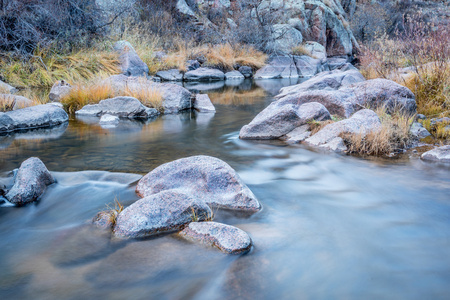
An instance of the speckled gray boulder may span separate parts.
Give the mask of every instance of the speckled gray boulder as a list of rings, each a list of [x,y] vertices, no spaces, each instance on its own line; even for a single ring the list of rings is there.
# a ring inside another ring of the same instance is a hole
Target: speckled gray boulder
[[[61,108],[57,106],[47,104],[45,105],[41,105],[33,106],[8,112],[4,114],[0,115],[0,132],[8,132],[18,130],[31,129],[35,128],[50,127],[58,125],[67,122],[69,118],[66,112]],[[10,120],[14,121],[11,125]]]
[[[149,108],[144,106],[138,99],[131,97],[116,97],[114,98],[108,99],[100,101],[98,104],[86,105],[81,109],[75,112],[76,115],[89,116],[101,116],[105,114],[109,114],[114,116],[130,118],[149,118],[155,116],[159,114],[157,110],[153,108]]]
[[[249,252],[252,246],[252,240],[245,231],[235,227],[215,222],[191,222],[184,230],[178,233],[179,235],[188,240],[217,248],[226,253],[231,254],[241,254]]]
[[[35,157],[31,157],[22,163],[15,178],[13,186],[6,195],[6,198],[12,203],[21,206],[32,202],[38,199],[45,191],[47,186],[55,182],[54,179],[41,160]]]
[[[322,129],[311,137],[305,140],[305,142],[312,145],[319,146],[330,143],[330,149],[338,149],[343,147],[340,140],[335,138],[339,138],[341,134],[358,134],[365,135],[371,132],[378,132],[381,128],[381,122],[377,114],[373,110],[365,109],[355,113],[351,118],[347,119],[327,125]]]
[[[445,145],[447,146],[442,146],[426,152],[422,154],[421,158],[424,160],[435,161],[439,162],[450,163],[450,145]]]
[[[209,97],[207,94],[197,94],[195,98],[194,105],[193,104],[194,109],[195,109],[200,112],[215,112],[216,110]]]
[[[160,78],[163,81],[182,81],[183,79],[183,74],[177,69],[169,69],[171,70],[160,71],[155,74],[155,76]]]
[[[60,102],[63,97],[67,96],[70,92],[72,88],[72,86],[63,80],[59,81],[57,81],[52,87],[50,91],[49,96],[50,101],[55,102]]]
[[[161,92],[163,99],[163,106],[165,114],[176,113],[188,109],[192,108],[191,93],[187,89],[181,86],[174,84],[166,83],[161,84],[155,84],[155,88]]]
[[[130,43],[126,41],[119,41],[114,44],[114,49],[119,55],[120,67],[123,75],[130,76],[147,76],[149,71],[148,67],[140,58]]]
[[[200,220],[198,221],[206,220],[212,216],[212,212],[208,205],[204,202],[188,195],[181,190],[172,189],[163,191],[146,197],[137,201],[125,209],[118,215],[114,229],[114,234],[119,237],[126,237],[139,238],[169,232],[180,230],[185,225],[193,221]]]
[[[424,128],[422,124],[418,122],[414,122],[411,126],[410,131],[410,135],[415,138],[419,139],[423,139],[431,135],[428,131],[428,130]]]
[[[273,103],[256,116],[249,124],[242,127],[239,136],[242,139],[277,139],[287,134],[296,128],[313,120],[319,121],[328,120],[331,118],[330,114],[326,108],[321,103],[307,103],[302,105],[290,104],[279,106],[275,103]]]
[[[174,189],[182,189],[188,194],[199,199],[212,206],[234,210],[257,211],[262,207],[254,195],[237,174],[228,164],[221,160],[210,156],[194,156],[180,159],[161,165],[143,177],[136,186],[136,193],[143,198],[164,191]]]
[[[184,75],[184,80],[187,81],[220,81],[225,79],[225,74],[221,71],[216,69],[206,68],[201,67],[201,68],[186,72]]]

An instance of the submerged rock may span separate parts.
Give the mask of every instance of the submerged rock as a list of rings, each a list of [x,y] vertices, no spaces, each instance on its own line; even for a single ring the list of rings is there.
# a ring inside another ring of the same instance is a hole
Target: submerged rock
[[[188,240],[217,248],[226,253],[233,254],[241,254],[250,251],[252,244],[251,239],[245,231],[235,227],[215,222],[191,222],[184,230],[178,233],[180,236]]]
[[[424,160],[435,161],[437,162],[450,163],[450,145],[446,145],[446,146],[437,147],[434,149],[426,152],[422,154],[421,158]]]
[[[115,116],[108,114],[104,114],[106,115],[101,116],[99,123],[101,125],[115,125],[119,123],[119,118],[116,116]]]
[[[365,109],[355,113],[351,118],[347,119],[327,125],[317,133],[305,140],[306,143],[335,151],[343,151],[347,149],[343,147],[343,142],[340,136],[343,134],[360,134],[364,136],[372,132],[377,132],[381,130],[381,122],[377,114],[373,110]]]
[[[138,99],[131,97],[116,97],[109,99],[103,100],[96,104],[86,105],[81,109],[75,112],[77,116],[78,115],[91,116],[101,116],[107,114],[120,117],[133,118],[149,118],[155,116],[159,114],[157,110],[153,108],[149,108],[144,106]]]
[[[139,200],[126,208],[118,215],[114,229],[114,234],[119,237],[125,237],[140,238],[158,234],[180,230],[185,225],[193,221],[202,221],[212,217],[212,212],[208,205],[204,202],[188,195],[182,190],[173,189],[167,190],[151,195]]]
[[[44,193],[47,186],[55,182],[55,180],[40,159],[35,157],[31,157],[22,163],[15,178],[13,186],[5,196],[11,203],[21,206],[32,202],[36,200]]]
[[[61,108],[54,105],[47,104],[45,105],[41,105],[33,106],[4,113],[0,113],[0,133],[5,132],[9,132],[17,130],[21,130],[37,128],[50,127],[58,125],[67,122],[69,118],[66,112]]]
[[[220,81],[225,79],[225,76],[223,72],[219,70],[215,69],[201,67],[201,68],[186,72],[184,75],[184,80],[187,81]]]
[[[113,229],[118,213],[114,210],[110,210],[108,211],[102,211],[96,214],[92,221],[92,224],[101,229]]]
[[[50,91],[49,96],[50,101],[55,102],[60,102],[63,97],[67,96],[70,92],[72,88],[72,86],[63,80],[59,81],[57,81],[52,87]]]
[[[193,107],[199,112],[215,112],[216,110],[209,97],[207,94],[197,94],[195,98],[195,99]]]
[[[305,124],[313,120],[319,121],[328,120],[331,118],[330,114],[326,108],[322,104],[313,102],[301,105],[289,104],[278,106],[277,103],[273,103],[256,116],[249,124],[242,127],[239,136],[242,139],[277,139],[287,134],[296,128]]]
[[[254,195],[237,174],[228,164],[221,160],[210,156],[190,156],[192,157],[183,158],[161,165],[143,177],[139,182],[136,188],[136,192],[140,197],[145,197],[165,191],[175,189],[181,189],[193,197],[201,200],[210,205],[233,210],[257,211],[262,207]]]
[[[114,49],[119,55],[120,67],[123,75],[130,76],[147,76],[149,71],[148,67],[140,58],[130,43],[126,41],[119,41],[114,44]]]

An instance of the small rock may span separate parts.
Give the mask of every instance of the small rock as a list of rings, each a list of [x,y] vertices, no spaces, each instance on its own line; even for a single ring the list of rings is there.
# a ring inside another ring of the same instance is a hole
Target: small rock
[[[431,119],[430,124],[432,126],[434,126],[440,123],[450,123],[450,118],[448,117],[445,117],[441,118],[435,118]]]
[[[232,168],[222,160],[208,156],[194,156],[180,159],[161,165],[143,177],[138,183],[136,189],[136,193],[143,198],[163,191],[175,189],[182,189],[188,194],[199,199],[212,206],[234,210],[240,210],[254,212],[260,210],[261,206],[257,199],[251,191]]]
[[[116,218],[117,217],[117,213],[114,209],[109,211],[102,211],[100,212],[93,218],[92,223],[93,224],[99,228],[104,229],[111,229],[114,227]]]
[[[225,79],[225,76],[223,72],[217,69],[205,68],[202,67],[195,70],[189,71],[184,74],[184,80],[187,81],[220,81]]]
[[[186,67],[187,71],[190,71],[195,70],[199,68],[200,68],[200,64],[199,61],[195,60],[189,60],[187,61],[186,62]]]
[[[242,73],[238,71],[233,71],[225,73],[225,76],[226,80],[243,80],[245,78],[244,75],[240,74]]]
[[[102,116],[101,117],[99,123],[105,125],[114,125],[119,123],[119,118],[117,116],[109,115],[111,114],[106,114]]]
[[[286,137],[286,142],[291,143],[299,143],[303,141],[308,138],[311,134],[311,131],[309,131],[310,127],[308,124],[306,124],[296,128],[290,132],[286,134],[285,139]]]
[[[5,196],[12,203],[21,206],[32,202],[36,200],[44,193],[47,186],[54,183],[56,181],[40,159],[35,157],[31,157],[22,163],[16,175],[13,187],[11,189]]]
[[[252,248],[252,241],[246,232],[238,228],[231,226],[215,222],[191,222],[184,230],[178,233],[179,235],[188,240],[201,243],[209,246],[216,247],[222,251],[229,254],[240,254],[247,253]]]
[[[169,69],[171,70],[161,71],[157,72],[156,75],[158,77],[163,81],[182,81],[183,79],[183,74],[177,69]]]
[[[447,146],[442,146],[426,152],[422,154],[421,158],[424,160],[435,161],[437,162],[450,163],[450,145],[445,145]]]
[[[424,115],[422,114],[417,114],[416,116],[416,120],[425,120],[428,118]]]
[[[415,122],[411,125],[410,132],[410,134],[414,137],[418,139],[423,139],[431,135],[423,126],[421,123]]]
[[[329,142],[325,144],[320,145],[319,147],[325,149],[329,151],[338,152],[343,152],[347,151],[347,147],[344,142],[344,140],[340,137],[336,137]]]
[[[72,88],[72,86],[63,80],[59,81],[57,81],[52,87],[50,91],[49,96],[50,101],[55,102],[60,102],[62,98],[69,94]]]
[[[126,208],[118,215],[114,229],[114,234],[119,237],[125,237],[140,238],[158,234],[180,230],[183,226],[193,221],[201,221],[206,220],[212,216],[212,211],[206,203],[198,200],[186,194],[181,190],[170,190],[162,191],[139,200]]]
[[[10,110],[16,110],[28,107],[33,106],[33,101],[25,97],[9,94],[0,94],[0,98],[2,103],[8,107],[10,107]]]
[[[238,71],[246,78],[251,78],[253,75],[253,71],[251,67],[247,66],[241,66]]]
[[[0,80],[0,92],[4,92],[12,94],[18,91],[17,90],[17,89],[6,83]]]
[[[209,97],[207,94],[197,94],[195,98],[194,105],[193,104],[194,109],[195,109],[200,112],[215,112],[216,110]]]
[[[119,55],[120,67],[123,75],[130,76],[147,76],[149,71],[148,67],[140,58],[130,43],[126,41],[119,41],[114,44],[114,49]]]

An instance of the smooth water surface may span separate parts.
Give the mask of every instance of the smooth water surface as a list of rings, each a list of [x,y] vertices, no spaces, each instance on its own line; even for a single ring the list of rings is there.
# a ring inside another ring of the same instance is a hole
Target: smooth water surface
[[[267,91],[255,86],[206,90],[217,108],[216,114],[185,113],[178,115],[168,115],[144,122],[122,121],[117,128],[102,128],[96,119],[72,119],[68,125],[50,130],[39,130],[0,137],[0,184],[11,185],[10,172],[29,156],[39,156],[59,182],[50,187],[38,203],[19,208],[0,206],[0,299],[343,299],[450,299],[450,167],[422,162],[416,154],[407,154],[395,159],[365,159],[315,151],[301,145],[288,145],[278,141],[269,142],[243,141],[238,139],[239,129],[270,103],[278,82],[259,82]],[[263,210],[249,217],[217,210],[215,220],[236,226],[248,232],[255,244],[251,253],[239,256],[230,256],[215,250],[178,239],[175,234],[142,240],[120,241],[94,229],[88,223],[93,216],[116,199],[127,206],[138,199],[134,192],[135,181],[159,165],[179,158],[199,154],[216,156],[234,167],[263,205]]]

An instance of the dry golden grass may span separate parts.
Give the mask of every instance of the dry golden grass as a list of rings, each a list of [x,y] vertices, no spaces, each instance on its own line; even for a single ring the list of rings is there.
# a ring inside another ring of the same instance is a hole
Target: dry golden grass
[[[344,140],[348,148],[348,153],[352,153],[362,155],[372,155],[379,156],[388,155],[400,149],[406,148],[410,142],[409,130],[415,116],[400,114],[389,115],[384,108],[380,108],[375,111],[381,119],[381,130],[378,132],[372,132],[366,135],[364,134],[344,134],[341,136]]]
[[[155,108],[162,112],[163,108],[163,98],[162,94],[159,90],[154,87],[146,85],[141,88],[132,90],[128,89],[126,89],[125,94],[124,92],[123,96],[128,96],[133,97],[141,101],[143,105],[147,106],[148,107]]]
[[[325,127],[327,125],[334,123],[334,121],[333,120],[319,121],[314,120],[307,123],[310,125],[311,136],[315,134]]]
[[[97,103],[102,100],[114,97],[114,92],[109,82],[97,79],[92,82],[88,83],[86,82],[75,84],[68,95],[61,99],[61,102],[69,113],[73,113],[77,110],[88,104],[93,104]]]
[[[435,138],[444,140],[450,138],[450,130],[445,129],[448,126],[450,126],[450,122],[440,122],[432,125],[430,119],[426,119],[428,120],[421,120],[420,122]]]
[[[206,55],[207,64],[213,66],[218,67],[226,71],[233,70],[236,64],[252,67],[254,69],[258,69],[265,65],[267,59],[267,55],[257,50],[250,46],[238,45],[223,44],[219,45],[210,46]]]
[[[86,49],[66,55],[59,55],[50,49],[43,50],[37,49],[33,56],[26,61],[24,61],[12,56],[3,56],[0,60],[0,72],[7,82],[14,86],[27,88],[34,87],[51,87],[55,81],[62,79],[72,82],[91,79],[97,76],[115,74],[119,73],[118,63],[118,59],[115,53],[107,51],[100,51],[96,49]]]
[[[15,103],[14,98],[12,95],[6,94],[1,94],[0,97],[0,112],[2,112],[11,111],[13,108]]]

